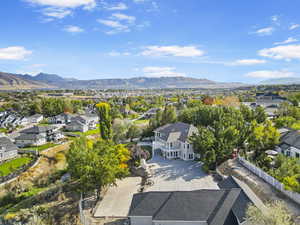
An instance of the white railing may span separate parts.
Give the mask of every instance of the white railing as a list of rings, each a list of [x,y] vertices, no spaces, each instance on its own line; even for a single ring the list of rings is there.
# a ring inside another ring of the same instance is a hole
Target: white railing
[[[278,190],[286,196],[297,203],[300,204],[300,194],[292,191],[289,191],[285,189],[283,184],[276,179],[265,172],[261,169],[257,167],[250,162],[246,160],[242,157],[238,156],[238,159],[241,164],[255,174],[261,178],[276,189]]]

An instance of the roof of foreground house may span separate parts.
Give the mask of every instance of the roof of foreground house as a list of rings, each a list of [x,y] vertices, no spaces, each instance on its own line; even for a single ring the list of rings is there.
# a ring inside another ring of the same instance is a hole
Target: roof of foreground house
[[[161,133],[161,134],[160,138],[164,140],[164,141],[171,142],[178,140],[183,141],[181,142],[186,142],[191,135],[198,132],[198,129],[194,126],[193,125],[181,122],[176,122],[178,123],[168,124],[167,124],[163,126],[156,129],[155,132],[157,132]]]
[[[227,224],[236,225],[232,223],[228,223],[228,218],[231,212],[232,207],[240,194],[241,189],[233,189],[211,190],[202,189],[204,190],[190,191],[160,192],[148,192],[135,194],[133,198],[129,213],[129,217],[136,216],[151,216],[153,221],[204,221],[211,225],[225,225]],[[229,221],[233,221],[231,217]]]
[[[237,200],[234,204],[232,208],[232,211],[234,214],[238,219],[240,223],[245,222],[246,213],[247,207],[248,209],[249,204],[253,204],[257,207],[262,210],[265,210],[265,207],[263,203],[255,194],[249,187],[249,186],[240,180],[232,176],[229,176],[229,177],[222,181],[218,183],[218,186],[223,189],[240,188],[241,190]]]

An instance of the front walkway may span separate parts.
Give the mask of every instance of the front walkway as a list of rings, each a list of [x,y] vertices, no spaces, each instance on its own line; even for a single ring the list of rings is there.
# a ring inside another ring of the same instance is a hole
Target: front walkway
[[[145,189],[145,191],[188,191],[202,189],[219,189],[217,185],[212,176],[207,174],[203,171],[201,167],[201,163],[194,161],[172,160],[163,159],[161,156],[155,155],[149,162],[148,160],[148,165],[150,168],[152,176],[150,179],[153,181],[153,185]]]

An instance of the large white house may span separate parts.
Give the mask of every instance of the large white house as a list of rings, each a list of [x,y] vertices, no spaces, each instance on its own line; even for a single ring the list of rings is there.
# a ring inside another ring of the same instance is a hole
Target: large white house
[[[276,148],[276,149],[278,152],[290,157],[293,157],[300,158],[300,131],[294,130],[295,131],[290,131],[283,133],[280,139],[280,143]]]
[[[198,132],[198,130],[195,126],[180,122],[169,124],[165,125],[154,130],[155,135],[155,139],[153,143],[153,155],[160,150],[162,156],[167,159],[174,159],[179,158],[185,160],[194,160],[196,156],[193,150],[193,147],[189,140],[192,135]]]

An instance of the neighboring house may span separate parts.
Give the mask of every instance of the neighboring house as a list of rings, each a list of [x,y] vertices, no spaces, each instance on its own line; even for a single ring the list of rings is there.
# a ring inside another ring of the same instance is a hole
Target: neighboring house
[[[5,137],[0,137],[0,162],[4,160],[11,159],[11,158],[15,158],[18,154],[18,148],[9,138]]]
[[[245,217],[247,208],[249,204],[253,204],[262,210],[265,210],[263,203],[259,200],[251,190],[243,184],[241,185],[237,183],[235,178],[229,177],[220,184],[221,190],[209,190],[205,189],[193,191],[154,192],[147,192],[134,194],[131,204],[128,216],[130,219],[131,225],[239,225],[246,224]]]
[[[20,131],[21,135],[15,139],[15,143],[20,147],[32,146],[36,146],[45,144],[47,142],[57,141],[63,138],[64,137],[58,129],[57,127],[53,126],[33,126],[33,127]]]
[[[70,123],[73,116],[73,115],[67,113],[63,113],[61,114],[60,114],[56,116],[49,118],[49,123],[54,124],[65,124]]]
[[[98,120],[99,120],[97,115],[95,114],[84,114],[86,115],[82,115],[71,118],[72,123],[74,121],[79,121],[83,124],[87,125],[89,130],[96,129],[96,124],[97,126]]]
[[[29,122],[30,123],[37,123],[41,122],[44,118],[43,115],[39,114],[34,114],[36,115],[33,115],[27,118],[27,119]]]
[[[159,149],[163,157],[167,159],[174,159],[179,158],[185,160],[194,160],[196,157],[194,152],[193,147],[189,140],[192,135],[198,132],[198,130],[195,126],[181,122],[177,122],[177,123],[165,125],[154,130],[155,138],[153,145],[153,156],[158,148]]]
[[[89,130],[89,129],[88,125],[85,124],[78,120],[75,120],[69,123],[65,126],[65,130],[67,131],[76,132],[74,131],[85,132]]]
[[[152,108],[150,109],[146,112],[144,114],[145,117],[149,118],[155,116],[153,115],[157,115],[155,114],[161,109],[159,108]]]
[[[294,130],[292,131],[283,132],[282,135],[280,139],[280,143],[276,148],[277,151],[287,156],[293,157],[300,158],[300,131]]]

